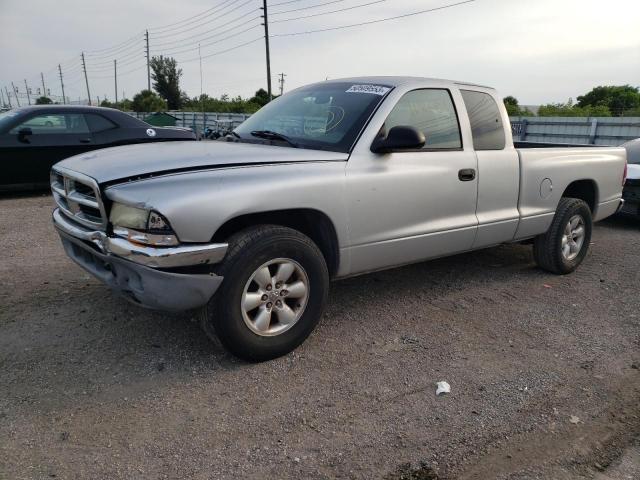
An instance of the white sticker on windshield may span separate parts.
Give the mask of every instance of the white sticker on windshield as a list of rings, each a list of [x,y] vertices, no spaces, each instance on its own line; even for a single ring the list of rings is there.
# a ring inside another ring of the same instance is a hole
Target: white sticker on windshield
[[[352,85],[345,93],[365,93],[377,95],[382,96],[389,92],[391,88],[383,86],[375,85]]]

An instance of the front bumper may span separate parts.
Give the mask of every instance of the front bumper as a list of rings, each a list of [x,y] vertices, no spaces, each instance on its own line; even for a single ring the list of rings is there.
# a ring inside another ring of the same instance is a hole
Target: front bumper
[[[228,244],[185,245],[174,247],[153,248],[131,243],[125,239],[107,236],[104,232],[87,230],[66,218],[57,208],[53,214],[53,222],[60,236],[65,250],[71,259],[90,273],[113,289],[138,305],[159,310],[180,311],[200,307],[207,303],[222,282],[223,278],[212,274],[195,274],[177,273],[161,270],[172,268],[214,264],[220,262],[226,253]]]

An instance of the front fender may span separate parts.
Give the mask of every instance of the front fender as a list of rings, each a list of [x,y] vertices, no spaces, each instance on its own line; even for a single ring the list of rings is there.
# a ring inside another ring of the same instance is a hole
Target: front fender
[[[345,162],[328,161],[298,164],[279,164],[239,167],[173,174],[111,186],[105,192],[109,199],[138,207],[156,210],[167,218],[181,242],[208,243],[221,225],[238,216],[274,210],[305,209],[318,210],[327,216],[335,226],[340,247],[348,243],[348,237],[345,201]]]

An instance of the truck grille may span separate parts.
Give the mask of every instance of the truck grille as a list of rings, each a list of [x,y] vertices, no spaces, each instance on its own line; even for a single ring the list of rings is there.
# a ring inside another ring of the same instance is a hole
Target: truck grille
[[[63,169],[57,168],[51,171],[50,180],[53,197],[61,211],[69,218],[85,226],[106,231],[107,219],[97,183],[90,177]]]

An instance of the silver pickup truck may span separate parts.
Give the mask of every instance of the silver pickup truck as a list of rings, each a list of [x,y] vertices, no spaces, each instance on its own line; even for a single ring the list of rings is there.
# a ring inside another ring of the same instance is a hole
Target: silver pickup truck
[[[248,360],[265,360],[287,353],[304,341],[321,318],[331,280],[510,242],[530,241],[537,265],[558,275],[572,272],[586,257],[593,224],[620,209],[626,165],[624,148],[514,148],[509,119],[496,90],[467,83],[420,78],[392,77],[362,77],[322,82],[299,88],[270,103],[221,141],[126,146],[91,152],[59,162],[51,171],[51,186],[57,207],[52,217],[68,256],[96,277],[140,306],[169,310],[199,309],[202,326],[208,335],[216,335],[231,352]]]

